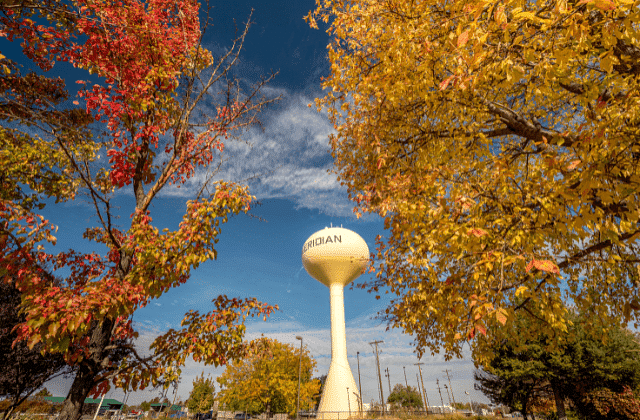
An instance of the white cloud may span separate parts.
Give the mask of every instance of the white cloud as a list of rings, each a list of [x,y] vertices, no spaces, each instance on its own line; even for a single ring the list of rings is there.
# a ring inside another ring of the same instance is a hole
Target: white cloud
[[[270,97],[282,94],[283,99],[271,109],[267,109],[259,116],[263,129],[252,127],[240,136],[241,140],[230,140],[225,144],[224,157],[225,161],[213,178],[245,183],[249,185],[251,194],[259,199],[282,198],[296,202],[296,208],[316,209],[333,216],[348,216],[353,214],[353,205],[347,198],[346,188],[340,185],[335,174],[329,172],[333,167],[333,160],[330,154],[329,135],[335,131],[326,116],[317,112],[315,107],[307,107],[315,99],[304,94],[291,93],[282,88],[266,88],[264,93]],[[206,171],[200,171],[180,189],[173,187],[167,188],[162,194],[174,196],[190,196],[207,177]]]

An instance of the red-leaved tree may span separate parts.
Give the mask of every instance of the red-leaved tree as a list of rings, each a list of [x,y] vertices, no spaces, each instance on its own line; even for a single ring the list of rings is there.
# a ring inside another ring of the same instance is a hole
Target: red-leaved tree
[[[259,96],[260,89],[270,78],[261,81],[244,94],[230,74],[248,30],[248,23],[224,56],[216,58],[200,44],[207,23],[199,20],[200,4],[193,0],[91,0],[57,1],[6,0],[0,7],[0,34],[10,41],[21,40],[22,51],[41,70],[25,74],[11,57],[0,56],[0,118],[4,123],[0,133],[0,277],[13,278],[22,295],[22,308],[27,320],[17,327],[18,339],[32,346],[40,343],[44,351],[63,354],[67,363],[75,367],[77,373],[60,415],[61,420],[79,420],[86,396],[103,394],[112,385],[132,390],[174,382],[188,355],[207,364],[221,365],[252,350],[242,341],[246,316],[267,316],[276,308],[252,299],[233,299],[219,295],[210,314],[187,313],[179,331],[170,330],[152,342],[152,355],[140,355],[133,344],[137,334],[130,323],[133,312],[188,280],[191,271],[201,263],[215,258],[220,225],[231,215],[249,211],[253,198],[244,186],[206,178],[190,202],[177,230],[158,229],[153,223],[150,205],[163,188],[183,185],[200,168],[211,168],[224,152],[224,140],[238,136],[243,128],[256,122],[257,113],[272,100]],[[81,193],[93,204],[97,226],[87,226],[83,237],[109,249],[107,253],[54,250],[56,226],[41,213],[43,207],[74,199]],[[82,86],[73,107],[64,106],[69,95],[63,80],[47,78],[42,74],[62,60],[99,77],[100,84],[77,80]],[[127,225],[116,225],[112,199],[119,190],[133,191]],[[205,98],[210,108],[205,116],[200,110]],[[62,285],[50,280],[64,272]]]

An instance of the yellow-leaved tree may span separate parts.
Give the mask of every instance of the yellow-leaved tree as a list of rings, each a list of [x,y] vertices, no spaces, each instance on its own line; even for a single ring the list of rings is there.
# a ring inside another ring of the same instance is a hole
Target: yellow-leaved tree
[[[330,92],[315,105],[328,111],[337,131],[330,141],[339,178],[346,184],[358,215],[367,212],[382,215],[390,235],[378,239],[375,281],[363,286],[376,293],[385,290],[396,296],[381,317],[414,336],[419,355],[444,348],[447,358],[459,355],[464,341],[471,340],[475,361],[484,363],[492,353],[486,344],[499,338],[517,310],[538,315],[537,329],[554,332],[567,331],[565,301],[612,324],[638,321],[638,272],[640,132],[640,2],[631,0],[472,0],[349,0],[317,0],[317,9],[306,17],[313,28],[320,19],[329,24],[331,73],[322,84]],[[488,339],[476,340],[478,332]]]
[[[252,414],[265,413],[288,413],[295,416],[297,406],[298,376],[300,371],[300,410],[311,410],[320,388],[320,380],[311,378],[317,364],[306,347],[302,349],[266,337],[262,337],[249,343],[249,347],[253,349],[249,356],[232,362],[226,366],[225,371],[217,379],[221,387],[219,394],[219,401],[224,410],[245,411]]]

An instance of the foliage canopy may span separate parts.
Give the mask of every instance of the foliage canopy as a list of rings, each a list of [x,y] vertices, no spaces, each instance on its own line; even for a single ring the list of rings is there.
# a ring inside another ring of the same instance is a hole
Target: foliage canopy
[[[17,333],[13,331],[14,327],[25,321],[25,316],[19,313],[21,301],[21,293],[12,282],[0,282],[0,355],[0,397],[10,404],[3,410],[5,419],[10,418],[13,412],[47,381],[63,375],[70,375],[73,371],[65,362],[63,356],[59,354],[41,353],[43,347],[39,344],[30,349],[24,341],[12,345],[17,337]],[[35,395],[39,396],[50,396],[49,391],[45,388]]]
[[[79,420],[86,396],[103,394],[113,385],[132,391],[175,382],[187,357],[217,366],[251,351],[243,341],[245,319],[249,316],[268,316],[275,308],[253,299],[239,299],[220,296],[213,300],[212,311],[202,315],[192,310],[186,314],[178,330],[171,329],[151,343],[152,355],[141,356],[133,343],[138,334],[131,325],[133,312],[188,280],[192,269],[217,256],[215,246],[223,224],[233,215],[249,211],[253,198],[244,186],[212,179],[226,142],[238,137],[244,128],[256,122],[258,112],[272,100],[259,95],[265,79],[244,91],[231,73],[249,28],[248,22],[225,54],[216,58],[200,44],[207,23],[200,20],[200,2],[193,0],[73,0],[5,2],[0,10],[0,34],[9,41],[21,40],[22,52],[38,69],[24,73],[13,57],[0,56],[0,222],[0,277],[4,283],[11,279],[22,294],[21,309],[26,319],[16,327],[17,341],[62,356],[66,363],[76,368],[76,375],[59,418],[66,420]],[[101,252],[56,249],[56,226],[44,216],[43,208],[79,198],[86,197],[94,215],[81,236]],[[182,186],[198,172],[205,173],[177,229],[164,229],[153,222],[152,205],[162,190]],[[78,99],[70,103],[64,80],[48,78],[44,74],[54,66],[70,64],[97,82],[79,81]],[[125,197],[124,210],[131,215],[120,224],[114,203],[115,196]],[[61,272],[61,285],[50,281]]]
[[[570,300],[582,311],[588,309],[611,325],[632,322],[637,326],[640,307],[639,247],[640,227],[640,9],[638,0],[469,1],[465,0],[414,1],[410,0],[316,0],[317,7],[306,19],[315,28],[317,18],[329,23],[331,75],[322,82],[329,94],[317,100],[318,109],[326,109],[337,130],[330,140],[337,172],[356,204],[355,213],[379,213],[390,231],[387,239],[380,237],[371,269],[376,271],[376,281],[363,286],[376,293],[383,289],[397,296],[382,315],[391,325],[415,336],[418,355],[444,347],[447,357],[459,356],[464,341],[472,340],[476,360],[484,363],[491,352],[473,339],[478,334],[503,335],[501,327],[514,319],[515,312],[540,307],[538,330],[568,331],[564,301]]]
[[[422,409],[423,407],[422,397],[416,388],[409,386],[404,386],[401,384],[396,384],[386,401],[393,407],[415,409]]]
[[[203,372],[201,376],[193,380],[193,387],[186,405],[190,412],[197,413],[208,411],[214,405],[215,391],[215,387],[213,379],[209,377],[205,378]]]
[[[555,410],[560,418],[565,417],[565,402],[569,403],[575,412],[585,419],[612,420],[621,412],[629,411],[640,417],[640,401],[635,399],[632,390],[640,391],[640,361],[637,356],[640,346],[635,336],[626,329],[612,328],[604,333],[600,327],[596,338],[585,330],[585,318],[570,312],[570,318],[573,323],[567,333],[567,337],[560,346],[550,347],[548,343],[558,338],[551,335],[543,334],[534,337],[529,333],[530,319],[520,315],[508,326],[512,339],[491,343],[495,353],[488,366],[474,374],[476,381],[475,388],[481,391],[495,403],[503,404],[526,415],[543,405],[541,401],[555,401]],[[610,415],[603,413],[608,410]]]
[[[294,415],[296,410],[300,356],[300,349],[292,345],[282,343],[276,340],[263,337],[251,343],[257,350],[249,357],[238,360],[228,364],[224,372],[217,379],[221,387],[219,394],[220,403],[227,409],[246,411],[253,414],[266,412],[271,413],[287,413]],[[302,348],[301,367],[300,410],[311,410],[315,404],[315,398],[320,389],[320,380],[311,378],[317,362],[312,358],[307,348]]]

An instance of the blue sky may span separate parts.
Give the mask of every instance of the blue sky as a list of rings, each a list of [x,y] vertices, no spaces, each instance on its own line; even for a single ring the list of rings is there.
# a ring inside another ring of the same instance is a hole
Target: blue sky
[[[330,361],[329,289],[310,277],[302,267],[301,252],[304,241],[313,233],[327,226],[342,226],[360,234],[373,251],[375,235],[385,234],[382,219],[373,217],[356,220],[345,189],[328,170],[332,165],[328,142],[332,127],[325,115],[307,106],[321,94],[320,77],[330,74],[325,48],[329,37],[321,30],[311,30],[302,18],[314,7],[314,0],[236,0],[212,2],[213,27],[207,30],[203,45],[215,53],[228,47],[233,37],[234,18],[240,28],[253,7],[254,24],[249,31],[236,73],[245,82],[254,83],[273,70],[280,72],[266,90],[269,95],[282,95],[283,99],[260,115],[264,131],[253,127],[242,135],[244,142],[228,143],[225,150],[229,159],[221,169],[220,178],[239,182],[260,173],[260,178],[249,181],[250,191],[263,203],[250,212],[264,221],[241,214],[222,226],[217,259],[200,266],[185,285],[171,291],[134,315],[134,322],[140,333],[139,345],[143,350],[161,332],[178,327],[183,315],[191,308],[205,313],[211,309],[211,300],[220,294],[241,297],[253,297],[281,308],[266,321],[249,321],[247,339],[265,335],[288,343],[299,344],[295,337],[300,334],[318,363],[316,376],[327,373]],[[345,298],[348,356],[356,381],[358,374],[356,352],[360,352],[360,369],[364,402],[379,398],[375,357],[369,342],[382,339],[380,359],[382,369],[389,368],[391,384],[404,383],[403,365],[410,385],[416,386],[417,361],[410,338],[397,330],[385,332],[386,326],[371,318],[385,306],[386,299],[377,300],[365,291],[345,288]],[[473,389],[473,365],[470,358],[445,362],[441,354],[423,357],[423,377],[431,405],[440,405],[436,382],[446,383],[445,369],[449,370],[456,401],[468,401],[463,391],[468,390],[473,400],[488,401]],[[80,202],[63,204],[50,211],[51,220],[60,226],[57,248],[88,249],[89,244],[79,239],[85,227],[95,224],[88,206]],[[187,188],[164,191],[151,210],[154,221],[160,228],[177,226],[194,191],[187,184]],[[194,378],[203,371],[215,377],[225,369],[206,367],[190,361],[184,369],[177,400],[187,398]],[[133,209],[132,196],[124,194],[117,199],[124,222]],[[46,385],[55,396],[66,396],[70,381],[60,380]],[[160,394],[158,390],[130,395],[128,404],[135,404]],[[73,87],[74,72],[59,66],[49,74],[66,76],[69,87]],[[106,396],[123,400],[122,390],[113,390]],[[388,396],[388,380],[383,376],[384,394]],[[87,79],[86,75],[78,73],[78,78]],[[445,404],[448,399],[442,387]]]

